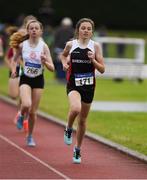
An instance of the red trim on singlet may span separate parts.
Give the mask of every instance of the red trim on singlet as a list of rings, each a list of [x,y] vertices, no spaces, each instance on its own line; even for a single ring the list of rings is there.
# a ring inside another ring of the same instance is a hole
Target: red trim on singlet
[[[96,82],[95,73],[95,67],[93,71],[94,75],[94,88],[96,86]]]
[[[67,72],[66,77],[67,82],[69,82],[70,77],[72,69],[71,62],[70,63],[69,68]]]
[[[13,48],[9,48],[7,52],[7,57],[10,61],[13,56],[14,55]]]

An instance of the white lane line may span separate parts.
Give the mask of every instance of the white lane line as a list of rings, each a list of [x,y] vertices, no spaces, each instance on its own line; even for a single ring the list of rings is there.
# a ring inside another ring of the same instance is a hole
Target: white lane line
[[[49,169],[50,170],[59,175],[60,176],[65,179],[70,180],[70,178],[65,175],[54,168],[40,159],[28,152],[22,148],[20,147],[16,144],[1,134],[0,133],[0,138],[8,143],[19,150],[25,154],[38,162]]]

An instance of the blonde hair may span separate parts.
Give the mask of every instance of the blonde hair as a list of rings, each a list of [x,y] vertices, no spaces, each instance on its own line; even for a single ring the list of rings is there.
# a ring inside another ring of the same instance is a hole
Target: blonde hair
[[[37,20],[31,20],[27,23],[26,28],[28,30],[31,23],[38,23],[40,27],[41,30],[43,30],[43,26],[41,22]]]
[[[32,15],[29,15],[25,17],[23,21],[23,27],[26,28],[26,27],[29,22],[29,21],[36,20],[37,22],[37,18],[36,17]]]
[[[10,40],[10,47],[17,49],[18,48],[20,43],[28,39],[29,39],[29,34],[27,34],[22,31],[19,31],[11,35]],[[26,26],[26,29],[27,31],[31,23],[36,23],[37,22],[40,26],[41,30],[43,30],[43,27],[41,23],[37,20],[30,20]]]
[[[13,35],[12,34],[18,31],[18,27],[16,26],[8,26],[5,31],[7,31],[5,32],[9,35]]]
[[[9,44],[11,48],[13,48],[17,49],[18,48],[20,43],[29,38],[29,35],[28,34],[26,35],[27,34],[23,35],[25,34],[20,31],[19,31],[15,33],[13,33],[10,37],[10,43]]]

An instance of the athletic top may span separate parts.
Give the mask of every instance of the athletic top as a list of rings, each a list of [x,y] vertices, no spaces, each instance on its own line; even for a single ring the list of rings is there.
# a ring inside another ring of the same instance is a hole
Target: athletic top
[[[41,37],[37,45],[36,46],[36,47],[31,48],[28,40],[25,40],[22,44],[22,56],[24,67],[24,74],[29,77],[36,77],[42,74],[43,72],[43,66],[41,62],[41,58],[40,58],[42,51],[43,53],[43,48],[45,44],[43,40],[42,41]]]
[[[12,49],[11,47],[7,50],[6,55],[7,58],[9,62],[10,64],[14,55],[14,51],[13,48]],[[19,62],[18,61],[16,68],[16,77],[20,77],[18,76],[21,74],[21,70]],[[11,77],[11,70],[9,70],[9,77]]]
[[[86,48],[81,48],[77,40],[73,40],[72,42],[72,46],[70,52],[70,66],[68,71],[67,72],[67,81],[68,85],[76,86],[77,87],[81,87],[86,86],[86,88],[89,87],[94,87],[95,85],[95,68],[93,64],[89,58],[88,57],[88,51],[91,51],[95,53],[94,42],[95,41],[90,40]]]
[[[9,61],[10,61],[14,54],[13,49],[14,48],[9,48],[7,52],[7,57]]]

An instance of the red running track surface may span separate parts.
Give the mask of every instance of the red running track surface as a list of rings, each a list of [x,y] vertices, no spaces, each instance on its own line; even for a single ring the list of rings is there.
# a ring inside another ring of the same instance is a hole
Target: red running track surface
[[[65,145],[63,141],[63,136],[64,128],[57,124],[46,120],[40,117],[38,117],[35,128],[34,135],[34,139],[36,140],[37,146],[34,148],[27,147],[25,143],[25,133],[16,129],[15,125],[13,123],[13,119],[17,111],[15,107],[4,102],[0,100],[0,179],[69,179],[135,179],[147,179],[147,165],[146,163],[131,157],[107,146],[85,137],[82,148],[82,164],[73,164],[72,159],[74,143],[70,146]]]

